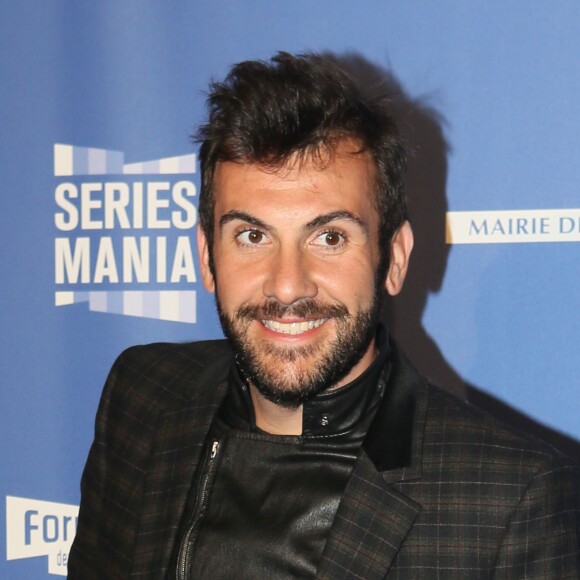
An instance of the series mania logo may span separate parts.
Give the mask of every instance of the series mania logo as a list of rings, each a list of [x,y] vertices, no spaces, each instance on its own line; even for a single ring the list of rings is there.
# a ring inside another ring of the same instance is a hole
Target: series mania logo
[[[94,311],[191,323],[196,323],[196,291],[191,286],[197,282],[192,247],[193,229],[197,222],[196,187],[190,176],[196,172],[196,158],[193,154],[125,165],[123,152],[56,144],[54,148],[54,174],[57,181],[54,192],[56,206],[54,221],[57,232],[54,243],[55,303],[58,307],[87,302],[89,310]]]

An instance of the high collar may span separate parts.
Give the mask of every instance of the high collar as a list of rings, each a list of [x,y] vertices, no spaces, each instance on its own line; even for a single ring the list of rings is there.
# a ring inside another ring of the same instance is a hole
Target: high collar
[[[396,344],[391,342],[391,352],[383,376],[386,383],[385,394],[369,428],[362,447],[380,473],[381,471],[386,481],[392,482],[420,478],[422,466],[422,443],[428,403],[427,398],[428,387],[425,378],[420,375]]]
[[[362,441],[384,393],[386,383],[381,378],[390,349],[387,330],[380,326],[376,338],[377,355],[369,367],[360,375],[348,384],[336,389],[320,393],[305,402],[302,407],[303,417],[303,425],[302,440],[315,439],[336,442],[345,439]],[[249,431],[260,431],[256,426],[253,406],[247,385],[243,379],[237,366],[233,364],[230,372],[228,393],[220,411],[221,419],[232,428]]]

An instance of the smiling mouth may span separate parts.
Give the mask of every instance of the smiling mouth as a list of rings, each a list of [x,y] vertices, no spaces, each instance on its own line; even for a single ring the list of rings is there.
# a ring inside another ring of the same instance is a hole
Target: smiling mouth
[[[271,320],[261,320],[262,324],[268,329],[279,333],[291,335],[298,335],[318,327],[328,320],[327,318],[323,318],[323,319],[298,322],[285,323]]]

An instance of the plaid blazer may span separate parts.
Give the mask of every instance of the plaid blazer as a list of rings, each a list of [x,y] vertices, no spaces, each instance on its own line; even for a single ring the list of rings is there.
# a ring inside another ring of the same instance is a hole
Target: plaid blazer
[[[339,506],[316,577],[327,580],[348,579],[580,579],[580,475],[578,467],[543,444],[514,434],[468,405],[427,384],[393,344],[387,371],[388,387]],[[190,487],[211,421],[225,394],[231,354],[225,340],[187,344],[160,344],[130,348],[115,362],[104,389],[97,416],[95,438],[84,470],[78,530],[69,559],[70,580],[161,579],[166,577]]]

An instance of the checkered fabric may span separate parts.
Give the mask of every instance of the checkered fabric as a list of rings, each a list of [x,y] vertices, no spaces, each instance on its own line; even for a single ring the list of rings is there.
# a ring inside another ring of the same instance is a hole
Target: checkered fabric
[[[379,411],[342,499],[316,577],[322,579],[456,580],[463,579],[580,579],[580,472],[577,466],[542,443],[517,435],[473,408],[424,382],[393,344],[384,412]],[[109,374],[97,415],[95,437],[83,476],[78,532],[69,559],[70,580],[163,579],[167,575],[191,483],[211,421],[225,394],[231,354],[224,340],[189,344],[160,344],[131,348],[120,356]],[[241,577],[234,567],[231,578]]]

